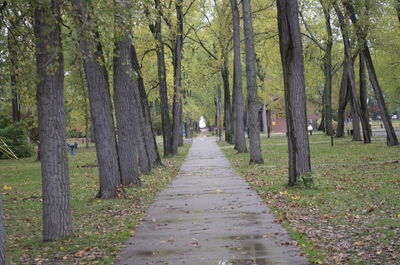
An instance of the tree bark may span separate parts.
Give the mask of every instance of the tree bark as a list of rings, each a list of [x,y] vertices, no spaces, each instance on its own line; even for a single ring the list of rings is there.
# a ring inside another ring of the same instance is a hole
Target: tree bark
[[[268,131],[267,117],[267,113],[266,104],[263,104],[262,107],[262,131],[265,133],[269,132]]]
[[[18,90],[17,79],[18,73],[17,75],[18,69],[18,56],[16,44],[16,41],[9,31],[7,37],[7,42],[9,54],[9,61],[10,81],[12,97],[12,104],[13,122],[16,123],[20,121],[21,120],[20,99]]]
[[[361,141],[360,120],[360,116],[359,118],[357,111],[353,109],[355,105],[352,98],[351,97],[352,113],[352,123],[353,127],[352,140],[355,141]]]
[[[100,183],[100,188],[97,197],[102,199],[113,198],[117,197],[117,186],[121,183],[114,126],[108,80],[106,69],[104,65],[104,61],[101,43],[98,40],[99,35],[97,31],[90,28],[88,24],[92,22],[90,11],[86,1],[82,0],[74,0],[73,5],[77,15],[78,29],[80,33],[79,47],[84,59],[84,66],[88,88],[90,108],[95,141],[96,145],[96,152],[98,164]]]
[[[247,96],[248,104],[248,121],[250,144],[250,163],[260,164],[264,163],[262,155],[260,140],[260,132],[258,116],[258,108],[259,110],[258,101],[257,89],[256,76],[256,61],[254,45],[254,40],[252,20],[250,0],[243,0],[242,3],[243,20],[244,28],[245,45],[246,63]]]
[[[159,90],[161,107],[162,132],[163,136],[164,157],[168,157],[172,155],[172,130],[170,118],[169,114],[168,99],[168,93],[166,77],[166,70],[165,63],[164,48],[161,28],[162,26],[161,17],[162,19],[161,5],[160,0],[154,0],[155,4],[155,8],[157,11],[156,19],[154,24],[149,25],[151,31],[153,35],[156,42],[157,68],[158,67]]]
[[[173,120],[172,143],[172,154],[176,154],[182,138],[182,110],[181,87],[182,59],[183,37],[183,27],[182,0],[177,0],[176,7],[177,23],[175,39],[175,45],[173,49],[174,80],[174,92],[173,115]]]
[[[152,120],[149,106],[146,92],[142,75],[137,55],[135,46],[131,44],[132,57],[131,55],[133,69],[134,69],[136,73],[138,86],[137,85],[138,90],[135,94],[137,103],[138,101],[141,105],[141,111],[139,108],[139,115],[141,119],[144,140],[151,169],[152,168],[162,165],[161,159],[159,153],[157,144],[152,125]]]
[[[0,193],[0,265],[5,265],[6,263],[6,255],[5,251],[6,247],[5,234],[5,229],[3,213],[3,203],[2,196]]]
[[[307,121],[304,74],[304,65],[301,38],[301,33],[299,23],[297,1],[291,0],[278,0],[278,21],[280,48],[284,79],[285,102],[287,130],[288,134],[289,174],[289,185],[292,186],[296,184],[299,176],[308,173],[311,169],[309,143],[307,128]]]
[[[359,67],[360,97],[360,106],[365,120],[369,121],[368,105],[367,100],[368,96],[366,76],[365,61],[362,51],[359,55]],[[370,126],[369,127],[370,134],[372,134]]]
[[[37,74],[39,78],[37,85],[37,99],[41,162],[42,179],[43,209],[43,231],[44,241],[48,241],[57,240],[72,234],[71,208],[70,205],[70,191],[68,171],[68,159],[66,150],[65,131],[64,94],[64,63],[62,50],[61,31],[61,15],[60,8],[63,1],[55,0],[48,0],[36,4],[34,12],[34,29],[36,40],[36,60]]]
[[[224,60],[224,64],[222,70],[221,68],[221,73],[223,82],[224,98],[224,121],[225,137],[225,141],[232,144],[232,142],[233,144],[231,126],[232,128],[231,121],[231,103],[230,98],[229,77],[229,73],[228,64],[227,60]]]
[[[117,38],[115,43],[113,68],[113,74],[114,96],[117,131],[117,138],[118,156],[120,169],[121,181],[121,185],[139,184],[140,180],[138,176],[138,161],[137,154],[142,154],[145,150],[143,140],[139,134],[142,124],[138,124],[135,118],[138,117],[137,111],[138,103],[135,99],[134,92],[134,85],[138,86],[133,79],[135,76],[132,67],[130,55],[131,55],[131,37],[129,33],[120,28],[116,28],[114,36]],[[145,161],[141,161],[141,166],[144,166],[145,170],[149,170],[149,164],[147,160],[147,155],[145,154]],[[116,27],[123,23],[117,13],[115,17]],[[123,34],[118,34],[121,30]],[[142,148],[139,147],[140,143]]]
[[[325,134],[329,136],[333,135],[332,122],[332,55],[333,37],[330,19],[330,9],[324,6],[321,0],[321,6],[322,4],[325,20],[325,26],[327,34],[327,40],[325,48],[324,63],[324,70],[325,82],[323,96],[323,102],[324,108],[323,112],[324,128]]]
[[[365,42],[363,53],[366,60],[366,64],[371,84],[373,88],[375,96],[377,100],[380,112],[385,128],[387,136],[387,145],[392,146],[399,145],[399,143],[391,121],[386,105],[384,97],[377,78],[374,66],[370,52],[368,47]]]
[[[399,143],[390,118],[386,105],[382,91],[378,81],[371,54],[369,49],[366,32],[364,32],[358,24],[358,20],[356,16],[356,13],[351,1],[342,1],[344,6],[349,14],[351,20],[356,30],[356,34],[359,42],[362,47],[362,52],[364,56],[371,84],[373,88],[375,96],[377,100],[380,111],[381,116],[385,127],[387,138],[387,145],[392,146],[399,145]]]
[[[347,34],[347,28],[346,30],[347,25],[346,21],[337,3],[335,1],[333,5],[337,14],[343,39],[344,47],[346,71],[347,71],[347,83],[350,87],[349,88],[349,94],[351,99],[352,109],[356,116],[356,120],[361,120],[364,137],[364,143],[370,143],[370,136],[369,125],[368,120],[365,120],[365,117],[361,112],[360,104],[356,93],[355,82],[354,66],[352,57],[351,52],[351,47],[350,40]],[[352,139],[359,139],[358,135],[355,136],[357,137]],[[353,120],[353,131],[355,125]]]
[[[348,81],[347,68],[347,64],[343,62],[343,70],[340,88],[339,95],[338,117],[336,136],[337,137],[343,137],[344,135],[344,128],[345,110],[347,105],[348,99]]]
[[[242,87],[242,69],[240,51],[240,21],[239,12],[236,0],[230,0],[231,4],[233,23],[233,32],[234,54],[234,72],[233,89],[234,99],[235,123],[235,147],[238,152],[241,153],[247,152],[245,137],[244,126],[243,96]]]

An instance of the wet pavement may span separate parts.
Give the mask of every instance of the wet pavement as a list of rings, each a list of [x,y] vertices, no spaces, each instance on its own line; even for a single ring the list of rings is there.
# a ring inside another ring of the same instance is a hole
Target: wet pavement
[[[119,265],[126,264],[142,265],[155,264],[225,265],[238,265],[301,264],[308,264],[306,258],[302,256],[292,240],[280,224],[276,223],[270,211],[260,198],[239,175],[235,173],[230,164],[216,143],[216,139],[212,137],[199,137],[194,139],[192,146],[178,175],[167,188],[162,191],[147,212],[143,221],[137,229],[135,236],[130,238],[114,263]]]

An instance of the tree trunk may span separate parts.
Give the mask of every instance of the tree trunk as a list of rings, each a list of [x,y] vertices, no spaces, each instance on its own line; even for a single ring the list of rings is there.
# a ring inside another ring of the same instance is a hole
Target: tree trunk
[[[337,126],[336,137],[343,137],[344,135],[344,127],[345,111],[348,100],[348,81],[347,68],[347,64],[343,62],[343,70],[340,88],[339,95],[338,117]]]
[[[399,143],[390,118],[381,88],[379,84],[373,62],[368,45],[365,32],[363,32],[362,28],[358,25],[358,21],[355,10],[351,2],[343,1],[345,7],[350,16],[350,18],[355,27],[357,36],[359,43],[363,45],[362,48],[362,52],[365,59],[366,65],[368,72],[371,84],[373,88],[375,96],[377,100],[380,111],[381,116],[385,127],[387,138],[387,144],[390,146],[399,145]]]
[[[148,102],[147,96],[141,71],[136,52],[135,46],[131,44],[132,60],[132,64],[133,68],[136,72],[137,76],[138,87],[138,93],[135,94],[137,98],[136,102],[140,102],[141,106],[140,116],[142,120],[142,126],[143,132],[147,153],[151,168],[153,168],[162,165],[161,159],[159,153],[157,144],[152,125],[152,119]],[[155,113],[155,106],[153,107]]]
[[[165,64],[164,49],[161,28],[162,24],[161,17],[162,19],[161,5],[160,0],[155,0],[155,8],[157,12],[156,20],[154,25],[150,25],[150,29],[152,32],[156,42],[156,50],[158,71],[159,89],[161,108],[162,131],[163,137],[164,157],[168,157],[172,155],[172,129],[169,115],[168,98],[168,93],[166,77],[166,68]]]
[[[267,115],[266,104],[263,104],[262,107],[262,130],[265,134],[266,133],[268,132]]]
[[[3,205],[2,194],[0,194],[0,265],[5,265],[6,263],[6,256],[5,251],[6,247],[5,236],[5,229],[3,213]]]
[[[217,115],[217,136],[220,141],[221,141],[222,136],[222,132],[221,115],[221,89],[219,85],[217,87],[217,111],[216,109]]]
[[[360,121],[360,117],[358,115],[357,111],[354,110],[354,106],[356,105],[352,102],[353,100],[351,97],[352,113],[352,123],[353,127],[352,140],[355,141],[361,141]]]
[[[362,51],[359,55],[359,67],[360,97],[360,106],[365,120],[369,121],[368,105],[367,103],[368,93],[367,89],[366,76],[365,62],[364,57]],[[372,134],[370,126],[369,127],[370,134]],[[364,134],[364,142],[366,136]]]
[[[368,47],[365,42],[363,53],[366,60],[366,65],[368,70],[370,81],[374,91],[375,96],[377,100],[380,112],[385,128],[387,136],[387,145],[392,146],[399,145],[399,143],[391,121],[386,105],[382,91],[378,82],[371,55]]]
[[[178,147],[181,141],[182,137],[182,110],[181,87],[181,82],[182,64],[181,66],[182,59],[183,37],[183,23],[182,4],[182,0],[177,0],[176,6],[177,20],[177,24],[175,38],[175,45],[173,49],[173,55],[174,77],[174,92],[173,115],[173,120],[172,143],[172,154],[176,154],[178,151]]]
[[[324,6],[321,1],[325,18],[325,25],[327,33],[327,40],[325,48],[324,63],[324,68],[325,82],[323,96],[323,102],[324,108],[323,112],[324,128],[325,134],[329,136],[333,134],[332,123],[332,55],[333,37],[330,19],[330,10]]]
[[[289,185],[292,186],[296,184],[299,176],[308,173],[311,169],[309,143],[307,128],[307,121],[304,74],[304,65],[302,49],[300,26],[299,25],[297,1],[291,0],[278,0],[278,22],[280,46],[281,57],[283,70],[284,80],[286,120],[288,136],[289,172]]]
[[[233,143],[232,137],[231,126],[232,128],[231,121],[231,110],[230,95],[229,80],[229,76],[228,63],[226,62],[225,61],[224,66],[221,70],[222,79],[223,79],[224,100],[224,121],[225,137],[225,141],[229,143]]]
[[[84,66],[88,88],[90,108],[95,141],[96,145],[96,152],[98,164],[100,183],[100,188],[97,197],[102,199],[113,198],[117,197],[117,186],[121,183],[114,127],[109,86],[106,69],[104,65],[104,61],[101,43],[98,40],[99,35],[96,30],[92,31],[86,23],[92,23],[91,15],[88,9],[87,1],[82,0],[74,0],[73,3],[76,14],[77,12],[78,28],[80,35],[79,47],[84,59]]]
[[[82,64],[80,60],[78,67],[79,67],[78,72],[79,70],[79,75],[81,87],[83,91],[84,107],[85,128],[85,145],[87,150],[89,147],[89,133],[90,127],[89,129],[90,123],[89,110],[87,95],[87,93],[85,83],[86,82],[84,76],[82,68]]]
[[[355,111],[356,120],[361,120],[364,137],[364,143],[370,143],[370,136],[369,125],[368,120],[365,120],[365,116],[361,112],[360,104],[356,92],[355,81],[354,66],[352,57],[351,53],[351,49],[350,40],[347,34],[347,24],[343,15],[339,7],[336,2],[333,5],[338,17],[339,22],[341,31],[343,38],[345,57],[345,61],[347,73],[347,82],[350,87],[349,90],[349,94],[351,99],[352,109],[354,113]],[[361,138],[357,134],[355,139]],[[355,125],[353,120],[353,131]]]
[[[72,234],[72,229],[70,199],[70,191],[68,171],[68,159],[66,150],[65,131],[64,94],[64,65],[62,49],[61,32],[61,15],[60,8],[63,1],[55,0],[48,0],[36,4],[34,14],[34,29],[36,40],[36,60],[37,74],[39,78],[37,85],[37,97],[39,132],[41,159],[43,206],[43,231],[44,241],[48,241],[57,240]]]
[[[116,40],[114,52],[113,73],[114,97],[117,130],[117,141],[121,180],[121,185],[139,184],[140,180],[138,176],[138,164],[137,153],[142,154],[145,150],[142,137],[137,133],[142,129],[135,118],[138,117],[137,111],[138,103],[135,99],[134,92],[134,85],[138,86],[133,79],[135,76],[132,67],[130,55],[131,55],[131,44],[132,40],[130,34],[119,28],[115,28],[115,33]],[[116,26],[123,23],[116,14],[115,18]],[[145,169],[149,169],[148,161],[140,161],[144,164]],[[140,143],[142,147],[140,151],[139,147]],[[119,30],[124,33],[118,34]],[[144,158],[148,159],[146,153]]]
[[[12,97],[12,104],[13,122],[16,123],[20,121],[21,119],[20,101],[18,89],[17,85],[18,59],[17,46],[16,41],[9,31],[7,35],[7,40],[9,55],[9,61],[10,81]]]
[[[242,89],[242,69],[240,51],[240,21],[239,12],[236,0],[231,0],[231,5],[233,21],[233,32],[234,54],[234,71],[233,90],[234,98],[235,124],[235,147],[238,152],[241,153],[247,152],[245,137],[244,126],[243,96]]]
[[[250,0],[243,0],[242,3],[243,20],[244,28],[245,45],[246,63],[247,96],[248,104],[248,121],[250,144],[250,163],[260,164],[264,162],[263,160],[260,141],[260,132],[258,114],[258,108],[259,110],[258,101],[257,89],[256,76],[256,61],[254,45],[253,27],[252,22],[251,7]]]

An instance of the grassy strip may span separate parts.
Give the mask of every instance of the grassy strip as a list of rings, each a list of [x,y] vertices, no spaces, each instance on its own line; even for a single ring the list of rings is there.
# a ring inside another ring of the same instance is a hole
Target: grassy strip
[[[128,237],[134,233],[137,224],[147,208],[154,200],[159,191],[163,189],[177,173],[190,146],[186,144],[175,157],[163,160],[165,167],[153,169],[152,174],[141,177],[144,186],[140,188],[136,187],[127,188],[125,193],[120,198],[112,200],[98,200],[94,198],[98,188],[98,172],[95,166],[96,158],[93,150],[80,148],[77,155],[69,158],[73,221],[74,235],[58,242],[42,242],[41,227],[41,185],[40,164],[32,158],[27,159],[0,161],[0,176],[4,202],[4,209],[6,228],[7,254],[8,264],[111,264]]]
[[[316,264],[397,264],[400,257],[400,196],[400,147],[387,147],[385,141],[379,141],[366,145],[360,142],[354,142],[348,137],[336,142],[333,148],[326,142],[329,138],[322,135],[312,135],[310,141],[311,157],[316,184],[313,189],[291,188],[287,187],[287,146],[285,137],[275,137],[271,139],[262,138],[263,155],[266,162],[264,166],[248,165],[248,154],[238,154],[232,148],[223,150],[235,168],[248,182],[271,208],[278,222],[282,223],[302,248],[309,260]]]

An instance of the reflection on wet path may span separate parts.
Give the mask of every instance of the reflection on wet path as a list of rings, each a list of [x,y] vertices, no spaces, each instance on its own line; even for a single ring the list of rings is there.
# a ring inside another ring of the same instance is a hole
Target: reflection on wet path
[[[234,172],[231,166],[215,142],[215,138],[196,138],[178,176],[165,190],[161,192],[153,205],[149,208],[143,221],[137,229],[135,236],[129,239],[124,249],[118,257],[116,264],[149,264],[236,265],[297,264],[308,264],[305,258],[299,255],[298,248],[284,244],[291,240],[284,229],[275,222],[269,210],[255,192],[251,190],[244,180]]]

